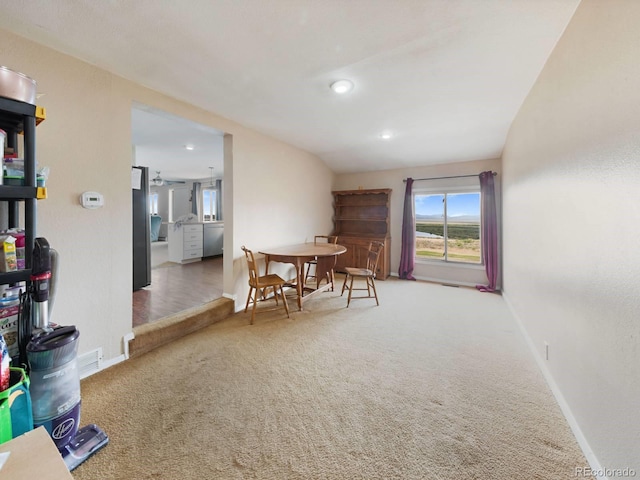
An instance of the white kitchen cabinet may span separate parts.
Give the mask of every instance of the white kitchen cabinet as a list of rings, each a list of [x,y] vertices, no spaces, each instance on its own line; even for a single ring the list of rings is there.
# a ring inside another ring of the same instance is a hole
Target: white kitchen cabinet
[[[168,239],[169,261],[177,263],[187,263],[200,261],[203,256],[203,223],[194,223],[192,224],[183,224],[177,228],[174,228],[174,225],[169,225],[168,232],[169,234]]]

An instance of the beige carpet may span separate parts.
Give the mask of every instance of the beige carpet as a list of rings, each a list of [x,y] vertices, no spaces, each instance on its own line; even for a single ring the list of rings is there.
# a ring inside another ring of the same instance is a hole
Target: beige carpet
[[[82,424],[97,423],[110,435],[110,444],[72,473],[76,480],[103,479],[487,479],[494,480],[575,478],[575,468],[588,465],[501,297],[468,289],[392,279],[379,283],[380,308],[371,300],[357,300],[348,309],[337,291],[306,303],[304,312],[293,312],[289,320],[279,311],[259,314],[251,327],[248,314],[240,314],[88,378],[82,382]]]

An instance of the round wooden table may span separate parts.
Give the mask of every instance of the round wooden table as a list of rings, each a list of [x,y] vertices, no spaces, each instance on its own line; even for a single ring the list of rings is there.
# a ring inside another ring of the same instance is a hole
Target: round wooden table
[[[318,293],[334,288],[334,281],[333,270],[336,263],[337,255],[347,252],[345,246],[334,244],[323,244],[306,243],[267,249],[258,252],[265,256],[266,269],[264,273],[268,273],[269,262],[289,263],[295,265],[296,275],[295,283],[289,284],[296,287],[298,308],[302,310],[303,303]],[[304,284],[304,264],[312,260],[316,260],[316,288]],[[323,278],[327,280],[327,284],[321,287],[320,283]]]

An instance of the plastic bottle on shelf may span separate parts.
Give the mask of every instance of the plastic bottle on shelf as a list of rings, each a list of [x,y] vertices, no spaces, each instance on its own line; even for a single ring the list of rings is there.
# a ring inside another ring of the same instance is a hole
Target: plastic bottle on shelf
[[[10,233],[17,238],[15,244],[16,248],[17,266],[17,270],[26,269],[25,254],[25,232],[20,230],[20,231]]]

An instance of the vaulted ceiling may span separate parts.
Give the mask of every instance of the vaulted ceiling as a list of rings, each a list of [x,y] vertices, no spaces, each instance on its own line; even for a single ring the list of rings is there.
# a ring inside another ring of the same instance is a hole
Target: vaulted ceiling
[[[500,157],[510,125],[578,5],[580,0],[189,0],[175,2],[151,0],[32,0],[28,1],[0,0],[0,27],[83,60],[131,80],[200,107],[318,155],[336,172],[358,172]],[[338,79],[350,79],[355,86],[349,94],[337,95],[328,86]],[[387,131],[392,138],[380,138]]]

